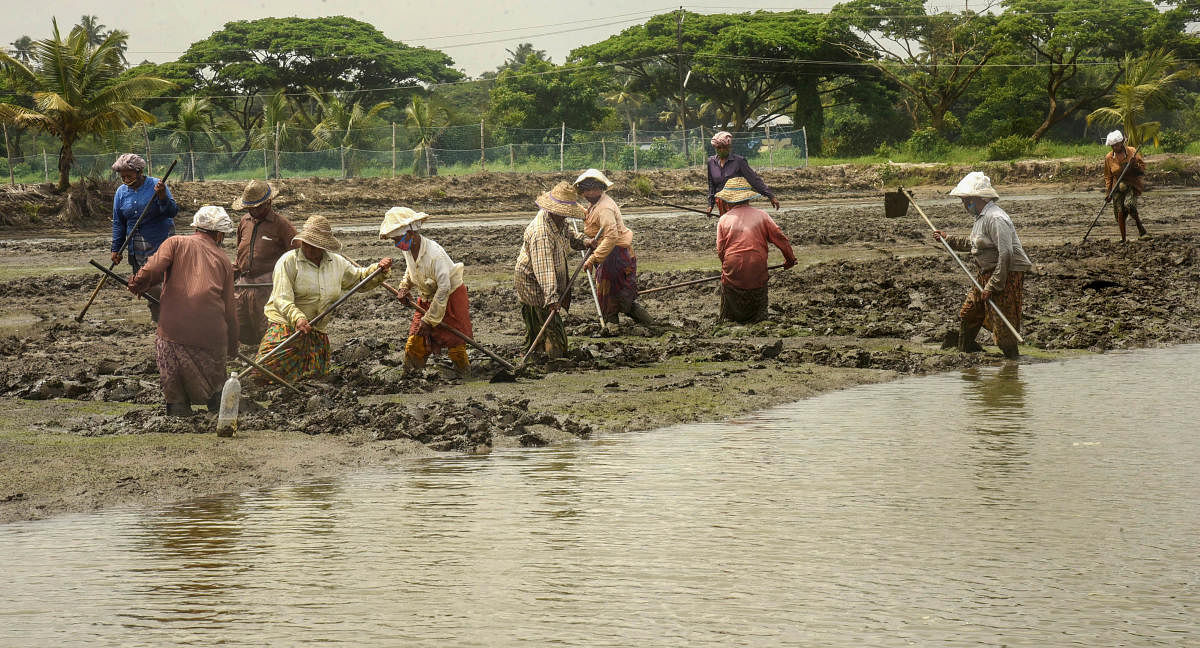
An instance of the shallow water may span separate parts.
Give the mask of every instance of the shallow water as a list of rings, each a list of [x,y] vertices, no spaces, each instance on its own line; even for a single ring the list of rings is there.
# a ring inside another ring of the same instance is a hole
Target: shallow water
[[[1200,345],[1085,358],[1064,363],[994,367],[845,390],[719,424],[680,426],[542,449],[498,451],[488,456],[437,458],[324,483],[201,499],[151,511],[122,511],[0,526],[5,586],[0,592],[0,645],[296,645],[300,644],[537,646],[730,645],[871,646],[1180,646],[1200,644],[1200,447],[1195,419]]]

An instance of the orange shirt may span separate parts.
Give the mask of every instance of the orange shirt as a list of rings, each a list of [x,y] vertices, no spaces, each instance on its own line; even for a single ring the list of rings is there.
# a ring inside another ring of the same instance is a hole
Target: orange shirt
[[[1132,155],[1136,158],[1122,180],[1131,187],[1136,195],[1140,195],[1144,190],[1144,183],[1145,161],[1135,148],[1126,146],[1123,155],[1117,156],[1111,151],[1105,156],[1104,171],[1106,186],[1106,191],[1111,192],[1115,181],[1129,161],[1129,156]]]

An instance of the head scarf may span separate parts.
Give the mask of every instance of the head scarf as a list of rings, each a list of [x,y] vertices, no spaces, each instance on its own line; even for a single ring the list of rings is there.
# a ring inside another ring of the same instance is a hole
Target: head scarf
[[[147,166],[146,162],[141,156],[131,153],[127,153],[118,157],[111,167],[113,171],[119,172],[124,171],[131,171],[141,173]]]
[[[999,198],[998,194],[994,188],[989,177],[983,173],[978,171],[974,171],[969,173],[960,181],[956,187],[949,192],[951,196],[962,197],[981,197],[995,200]]]
[[[716,133],[715,133],[711,139],[711,143],[714,147],[731,145],[733,139],[732,134],[726,131],[721,131]]]
[[[420,229],[422,221],[429,217],[425,212],[417,212],[409,208],[396,206],[389,209],[386,213],[383,221],[380,226],[379,234],[381,239],[389,238],[402,235],[409,230],[415,232]]]
[[[1120,130],[1115,130],[1107,134],[1105,142],[1106,146],[1111,146],[1120,143],[1124,142],[1125,138]]]
[[[228,234],[233,232],[234,228],[231,219],[225,210],[219,206],[205,205],[195,212],[191,225],[193,228],[203,230]]]

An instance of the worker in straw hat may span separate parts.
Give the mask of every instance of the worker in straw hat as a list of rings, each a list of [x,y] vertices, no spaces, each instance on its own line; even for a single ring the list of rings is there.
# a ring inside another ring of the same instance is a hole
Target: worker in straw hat
[[[296,231],[291,222],[272,207],[276,192],[273,185],[261,180],[251,180],[245,188],[242,196],[231,205],[234,210],[248,210],[237,225],[235,276],[235,297],[238,310],[239,338],[242,343],[257,345],[268,327],[265,308],[271,292],[272,272],[279,258],[291,248]],[[259,284],[250,287],[244,284]]]
[[[269,325],[258,348],[259,361],[298,329],[303,334],[287,348],[261,364],[289,382],[327,374],[330,349],[328,336],[325,332],[333,317],[327,316],[315,325],[309,321],[334,303],[342,294],[379,268],[385,269],[362,289],[369,290],[383,283],[392,264],[392,258],[384,258],[366,268],[361,268],[339,254],[341,243],[334,237],[328,220],[320,215],[310,217],[294,238],[300,245],[282,255],[273,270],[273,288],[265,310]],[[255,381],[265,382],[266,378],[255,374]]]
[[[429,215],[404,207],[393,207],[385,215],[379,231],[380,239],[391,239],[395,246],[402,251],[405,261],[405,274],[398,288],[402,300],[409,301],[411,292],[416,294],[416,305],[426,313],[414,312],[405,347],[405,370],[413,371],[424,367],[430,355],[444,348],[461,376],[470,370],[465,342],[440,325],[450,326],[469,337],[472,333],[467,289],[463,281],[464,265],[454,262],[440,244],[418,232]]]
[[[168,416],[189,416],[192,404],[206,404],[210,412],[218,411],[221,390],[225,377],[225,360],[237,353],[237,320],[233,294],[234,275],[233,266],[220,246],[226,235],[233,232],[232,221],[223,208],[215,206],[203,206],[195,214],[191,223],[196,232],[189,236],[174,236],[165,240],[129,282],[129,290],[138,295],[165,278],[161,294],[161,306],[156,338],[156,358]]]
[[[741,177],[757,192],[767,198],[775,209],[779,209],[779,203],[765,182],[750,166],[745,158],[732,152],[733,138],[731,132],[721,131],[714,134],[710,141],[716,153],[707,159],[707,171],[709,190],[708,196],[709,210],[710,215],[715,205],[722,216],[729,209],[729,205],[718,200],[717,193],[725,187],[728,180],[735,177]]]
[[[783,254],[788,269],[797,263],[789,240],[772,218],[764,211],[751,206],[748,202],[759,196],[744,177],[729,178],[722,190],[715,195],[730,207],[720,218],[717,225],[717,253],[722,266],[719,319],[743,323],[756,322],[766,318],[768,303],[768,243],[775,245]]]
[[[525,346],[532,346],[539,331],[549,318],[549,324],[541,350],[553,358],[561,357],[567,350],[566,332],[559,312],[559,302],[564,300],[569,305],[569,295],[565,294],[570,278],[567,261],[571,249],[581,250],[587,247],[583,237],[565,226],[566,218],[585,219],[586,211],[578,202],[579,196],[571,184],[564,181],[534,199],[539,210],[524,231],[522,244],[514,270],[515,286],[526,331]]]
[[[1119,230],[1122,244],[1126,242],[1126,218],[1132,217],[1139,233],[1139,237],[1144,238],[1149,236],[1139,217],[1138,206],[1138,199],[1144,190],[1145,161],[1137,149],[1126,145],[1124,136],[1120,130],[1114,130],[1107,135],[1105,144],[1112,149],[1106,155],[1104,162],[1104,175],[1107,192],[1111,194],[1114,214]],[[1120,175],[1128,163],[1129,167],[1122,178]],[[1114,182],[1117,188],[1114,192]]]
[[[619,206],[606,192],[614,184],[598,169],[587,169],[575,180],[574,187],[589,203],[584,220],[584,234],[588,237],[587,244],[594,249],[586,261],[585,270],[595,268],[596,294],[602,317],[606,322],[615,325],[621,312],[642,324],[652,324],[653,320],[643,306],[638,303],[637,258],[632,248],[633,232],[625,226]],[[604,232],[597,238],[602,227]]]
[[[146,161],[138,154],[128,153],[119,156],[111,166],[112,170],[118,174],[121,182],[114,195],[113,206],[111,257],[113,265],[120,263],[122,245],[126,246],[132,273],[136,274],[165,240],[175,234],[174,219],[178,212],[178,207],[168,186],[159,179],[145,175]],[[152,319],[157,322],[159,306],[148,302]],[[157,299],[160,295],[161,287],[155,286],[149,289],[149,294]],[[138,221],[145,211],[145,217]]]
[[[1017,340],[986,303],[990,298],[1015,328],[1020,329],[1023,300],[1023,276],[1033,265],[1022,246],[1010,217],[996,202],[999,197],[988,176],[976,171],[967,174],[949,194],[960,198],[964,207],[975,219],[970,235],[966,237],[947,236],[941,229],[932,234],[936,240],[944,240],[955,250],[971,252],[979,269],[977,281],[984,291],[972,287],[959,312],[960,323],[959,340],[960,350],[967,352],[983,351],[976,339],[981,325],[991,331],[996,342],[1007,358],[1016,359],[1019,354]]]

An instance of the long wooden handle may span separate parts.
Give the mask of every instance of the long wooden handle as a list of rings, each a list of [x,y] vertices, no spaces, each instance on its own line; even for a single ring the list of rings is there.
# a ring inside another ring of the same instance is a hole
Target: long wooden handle
[[[441,327],[487,355],[494,360],[501,364],[507,369],[511,371],[515,371],[515,366],[505,360],[464,333],[444,322],[440,322],[437,326]],[[423,315],[428,312],[410,299],[401,302],[416,310]],[[398,289],[385,282],[382,286],[399,298],[401,294]]]
[[[698,279],[639,291],[638,296],[655,293],[702,283],[719,280],[722,275],[715,276]],[[785,268],[787,264],[779,264],[768,266],[767,271]]]
[[[542,340],[554,315],[557,311],[549,313],[534,341],[520,360],[517,366],[523,366],[530,355]],[[560,299],[557,303],[560,309],[570,296],[571,290],[576,279],[579,273],[587,263],[588,258],[586,257],[576,269],[570,278],[568,283]],[[604,226],[600,226],[595,238],[599,238],[604,230]]]
[[[1093,221],[1084,236],[1082,242],[1085,244],[1091,231],[1097,223],[1100,216],[1111,200],[1119,185],[1126,173],[1134,162],[1137,154],[1130,155],[1130,159],[1126,164],[1121,173],[1113,184],[1112,188],[1108,193],[1104,202],[1101,206]]]
[[[982,293],[984,290],[962,260],[942,237],[937,237],[947,251],[958,263],[973,285]],[[1020,344],[1025,342],[1023,338],[996,304],[988,297],[987,302]],[[916,202],[910,190],[904,192],[911,203],[933,231],[937,233],[937,229]]]
[[[323,311],[309,321],[309,325],[315,325],[335,310],[351,296],[357,292],[367,283],[372,280],[375,276],[384,271],[381,266],[367,276],[341,296],[332,304]],[[266,359],[282,351],[304,332],[296,330],[260,359],[259,362],[265,362]]]

